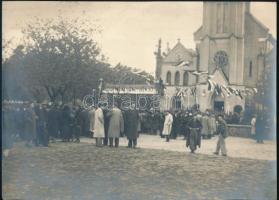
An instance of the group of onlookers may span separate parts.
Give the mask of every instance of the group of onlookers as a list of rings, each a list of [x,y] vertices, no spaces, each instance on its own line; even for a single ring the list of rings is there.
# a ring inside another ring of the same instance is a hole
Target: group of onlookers
[[[189,147],[193,154],[197,148],[197,146],[201,147],[201,138],[211,138],[215,133],[219,136],[217,144],[216,150],[213,154],[219,154],[220,149],[223,156],[227,156],[227,152],[225,142],[225,138],[228,136],[227,125],[222,115],[218,115],[217,121],[214,115],[210,114],[209,112],[201,114],[200,112],[190,112],[188,118],[187,122],[185,125],[185,131],[186,147]],[[170,142],[170,136],[172,132],[174,120],[174,117],[177,113],[173,116],[170,111],[166,111],[165,116],[164,124],[162,134],[166,138],[166,142]]]
[[[197,111],[191,110],[181,110],[177,111],[168,111],[172,116],[172,129],[170,129],[169,139],[175,139],[179,136],[184,136],[185,140],[189,131],[187,127],[189,123],[195,114],[198,117],[203,126],[201,135],[205,139],[210,139],[216,132],[216,116],[213,112],[209,112],[203,113]],[[141,119],[141,128],[142,132],[162,135],[165,119],[166,116],[164,112],[155,111],[151,112],[146,112],[140,113]]]
[[[105,108],[103,105],[99,104],[97,106],[86,109],[81,106],[50,104],[38,104],[34,103],[22,104],[9,104],[7,103],[2,105],[2,137],[3,149],[11,149],[14,140],[24,140],[27,147],[36,146],[48,146],[50,141],[55,142],[58,138],[62,140],[62,142],[80,142],[80,136],[87,136],[96,138],[96,145],[99,146],[106,145],[118,147],[119,143],[119,137],[126,135],[129,141],[128,147],[136,147],[137,143],[137,139],[139,135],[140,117],[138,110],[136,110],[133,104],[129,110],[122,111],[115,105],[110,109]]]
[[[75,138],[78,143],[81,130],[82,120],[81,116],[82,108],[75,106],[76,107],[54,105],[29,103],[30,104],[22,104],[18,105],[8,104],[4,104],[2,107],[2,127],[4,139],[4,144],[10,146],[12,141],[12,140],[21,139],[26,141],[26,146],[30,146],[33,145],[37,146],[41,145],[44,146],[48,146],[49,140],[55,141],[55,138],[60,138],[64,141],[71,141]]]
[[[107,145],[110,147],[119,147],[119,138],[125,135],[128,140],[128,147],[132,148],[136,148],[137,144],[137,139],[139,136],[140,117],[139,112],[133,103],[130,108],[123,111],[115,104],[111,109],[106,109],[102,104],[98,104],[96,107],[92,107],[89,111],[90,131],[92,137],[96,139],[96,146],[101,147],[99,146]]]
[[[64,142],[80,142],[80,136],[89,136],[95,138],[97,147],[105,145],[119,147],[119,137],[127,136],[128,142],[128,147],[137,147],[137,138],[140,132],[151,132],[158,134],[168,142],[172,139],[176,139],[179,136],[183,136],[186,141],[186,145],[193,153],[197,146],[201,147],[201,138],[208,139],[215,135],[219,136],[216,152],[221,148],[222,154],[226,156],[225,139],[227,136],[227,128],[226,121],[223,116],[208,111],[204,113],[197,110],[176,111],[174,112],[169,111],[163,112],[153,110],[141,112],[133,104],[127,109],[120,109],[117,104],[108,109],[104,105],[100,104],[86,109],[81,106],[50,104],[42,104],[31,103],[18,105],[8,104],[3,104],[2,109],[2,144],[4,149],[10,149],[14,140],[21,139],[26,141],[26,146],[30,147],[31,145],[40,146],[48,146],[49,141],[55,142],[58,137]],[[258,143],[263,143],[265,131],[265,121],[263,115],[255,116],[251,119],[251,133]]]

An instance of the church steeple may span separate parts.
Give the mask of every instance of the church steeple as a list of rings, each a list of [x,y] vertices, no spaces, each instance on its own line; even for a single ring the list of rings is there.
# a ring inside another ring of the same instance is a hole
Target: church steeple
[[[161,37],[158,41],[157,50],[158,51],[154,53],[156,56],[156,79],[158,80],[160,79],[162,64],[163,56],[162,58],[161,45]]]

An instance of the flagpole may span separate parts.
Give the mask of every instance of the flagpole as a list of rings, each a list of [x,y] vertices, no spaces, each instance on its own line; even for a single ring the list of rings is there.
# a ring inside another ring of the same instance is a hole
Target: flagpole
[[[187,103],[188,105],[187,106],[189,110],[189,93],[187,89]]]

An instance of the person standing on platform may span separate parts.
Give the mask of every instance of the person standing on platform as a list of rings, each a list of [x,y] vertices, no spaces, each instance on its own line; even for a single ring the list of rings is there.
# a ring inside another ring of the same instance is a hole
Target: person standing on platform
[[[119,146],[119,138],[121,134],[124,130],[124,122],[122,112],[116,105],[113,105],[113,106],[112,110],[108,113],[109,121],[108,130],[109,146],[112,147],[113,147],[113,140],[116,148],[117,147]]]
[[[217,133],[219,136],[216,148],[216,152],[215,150],[214,154],[219,155],[219,152],[221,148],[221,152],[222,156],[227,156],[227,152],[225,140],[226,139],[228,135],[227,128],[227,124],[223,118],[223,117],[224,116],[220,115],[218,117],[218,122]]]
[[[132,104],[130,109],[125,112],[124,119],[124,132],[128,140],[128,148],[136,148],[137,144],[137,139],[139,136],[138,128],[139,120],[139,113],[137,109],[136,111],[135,104]]]
[[[165,117],[164,126],[163,130],[162,135],[166,137],[166,142],[169,142],[171,131],[172,130],[173,118],[172,114],[168,111],[167,110]]]
[[[105,137],[104,126],[104,118],[103,109],[102,109],[100,104],[99,103],[95,112],[94,121],[94,125],[93,136],[96,140],[96,146],[99,147],[103,146],[103,138]]]

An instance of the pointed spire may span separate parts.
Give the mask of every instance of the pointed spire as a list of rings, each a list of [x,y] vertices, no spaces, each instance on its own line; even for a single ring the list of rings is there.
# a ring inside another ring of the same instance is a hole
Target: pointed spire
[[[180,38],[177,39],[178,43],[180,43]]]
[[[161,37],[158,41],[157,49],[157,53],[156,51],[155,54],[157,57],[160,57],[162,52],[161,51]]]
[[[169,53],[170,50],[169,43],[168,41],[167,44],[166,52]]]
[[[158,52],[160,56],[161,53],[161,37],[158,42]]]

